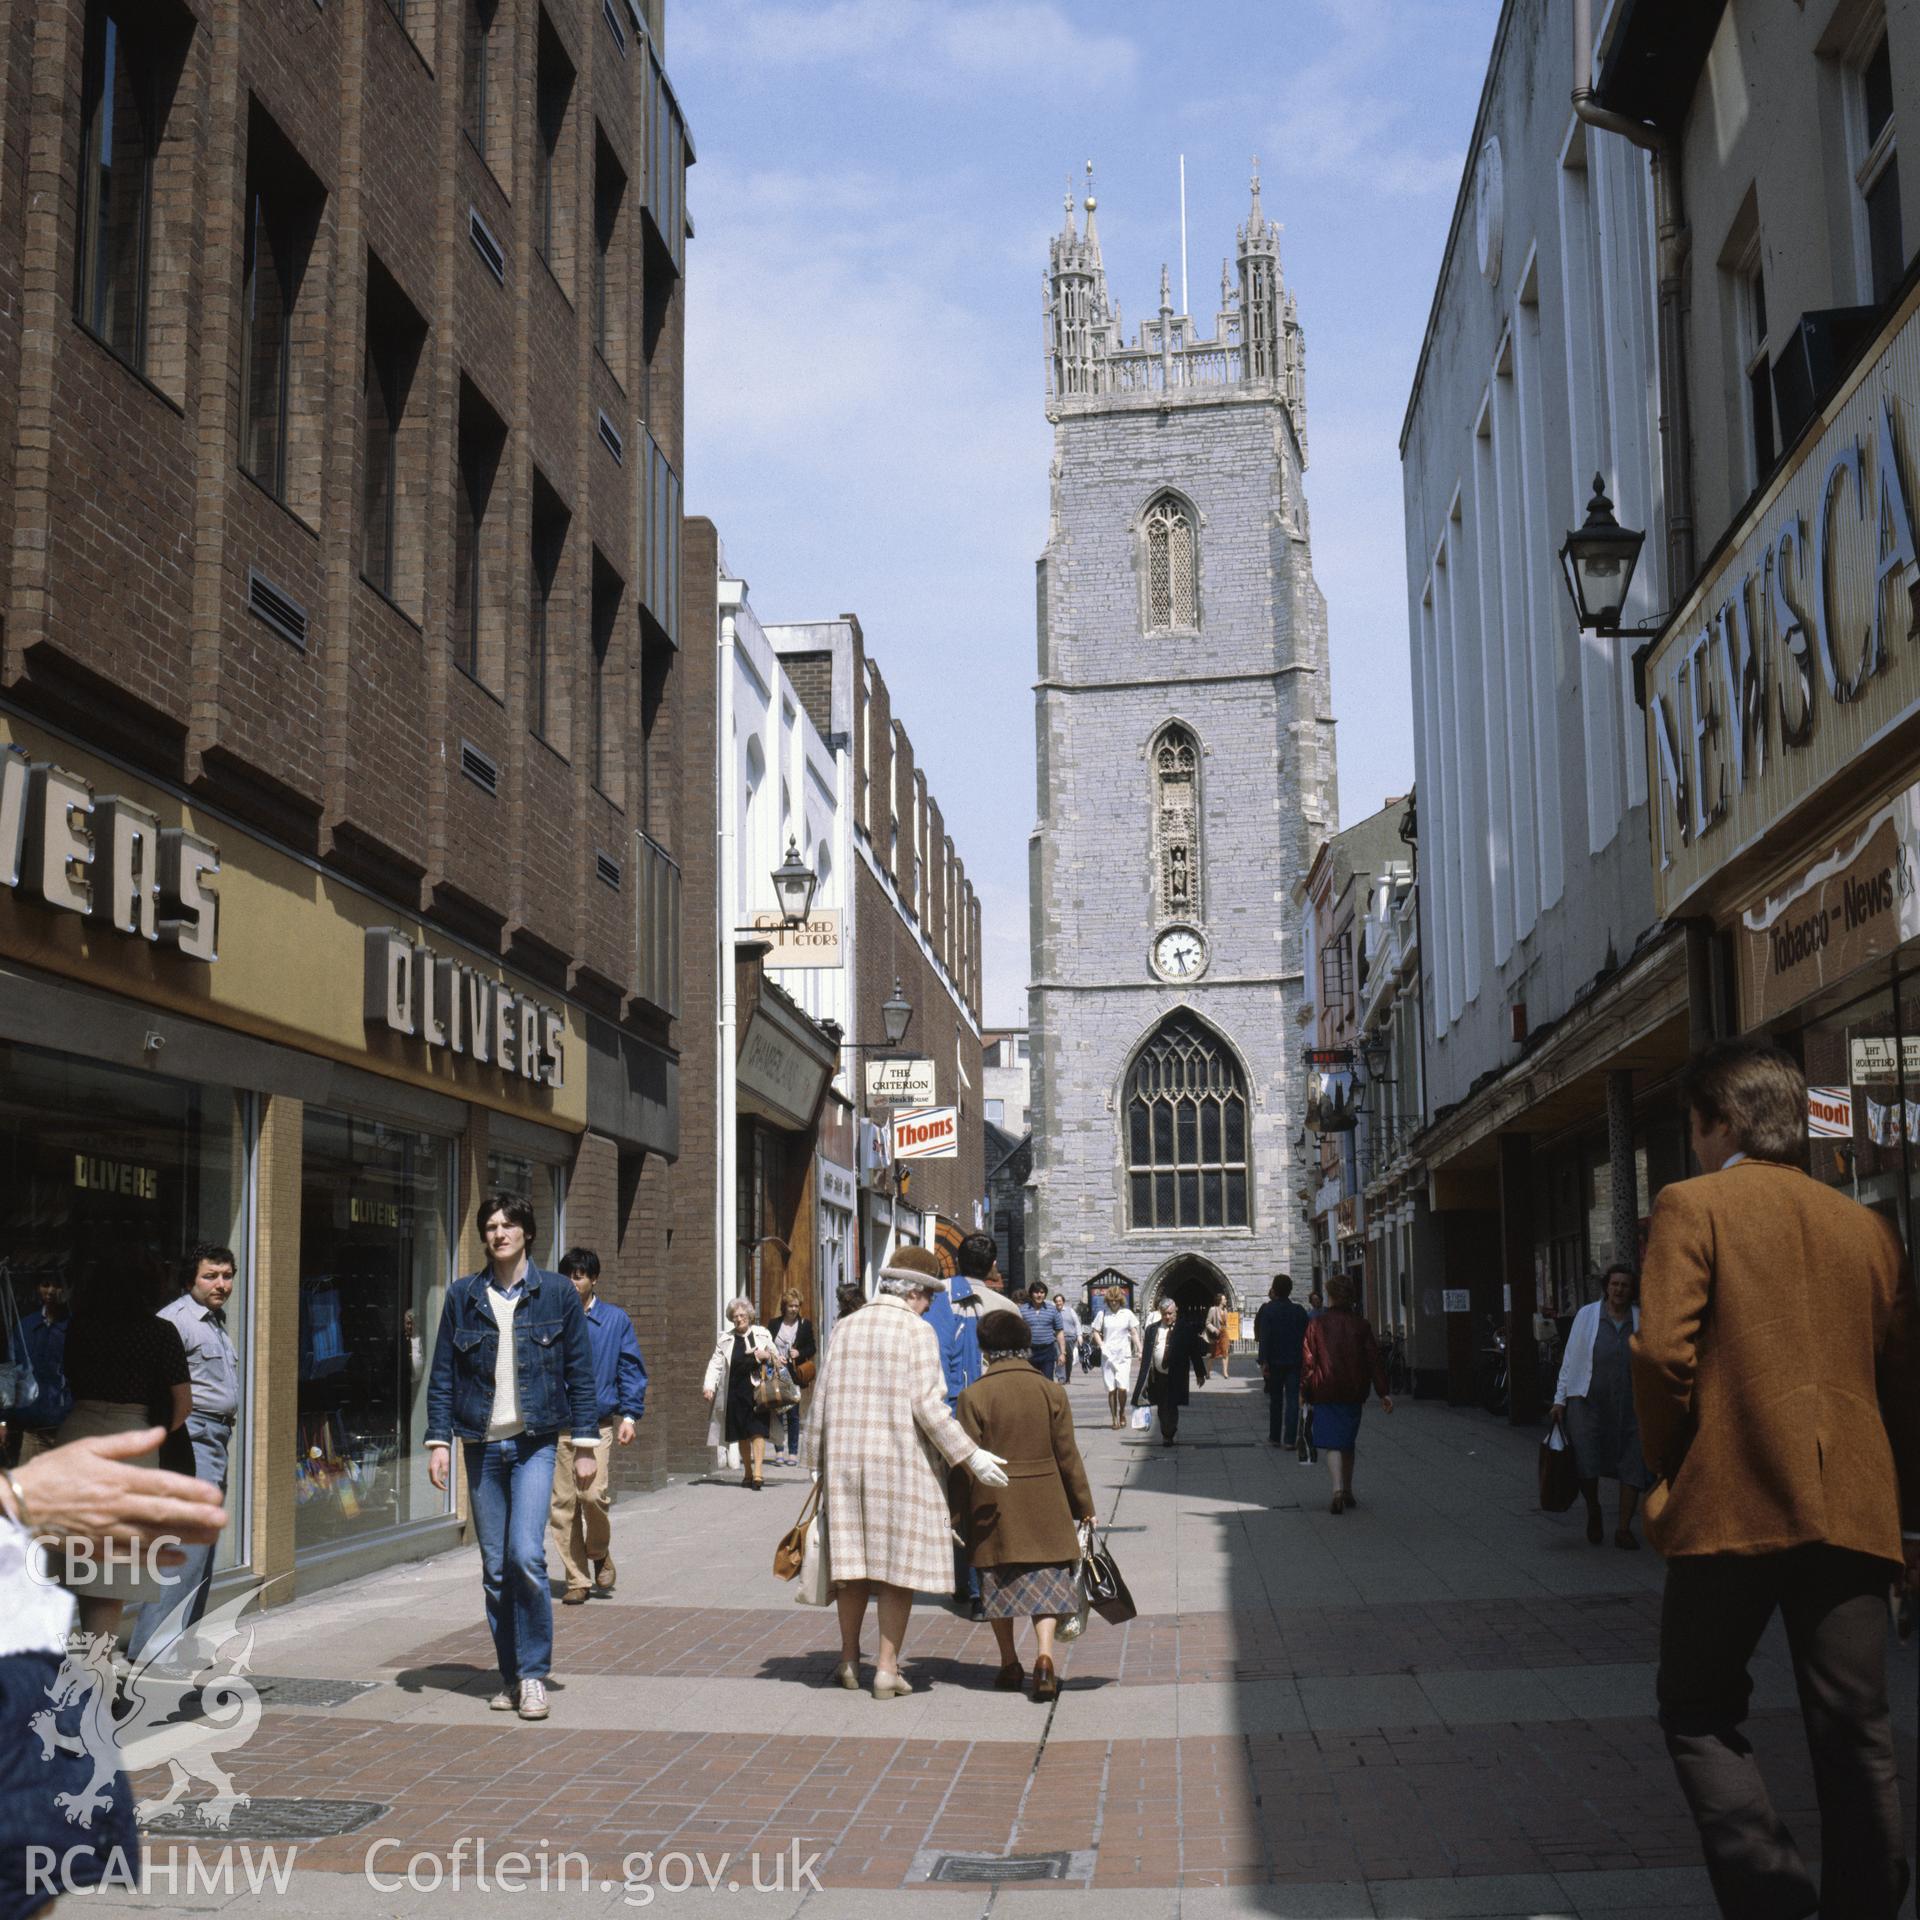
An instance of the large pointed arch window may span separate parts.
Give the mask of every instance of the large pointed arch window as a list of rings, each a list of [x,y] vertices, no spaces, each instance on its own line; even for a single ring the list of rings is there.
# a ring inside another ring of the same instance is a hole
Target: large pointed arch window
[[[1249,1217],[1247,1088],[1240,1066],[1226,1045],[1193,1015],[1179,1011],[1164,1021],[1141,1047],[1127,1075],[1124,1101],[1129,1191],[1129,1226],[1134,1229],[1190,1229],[1247,1226]]]
[[[1197,551],[1192,514],[1184,503],[1169,493],[1154,500],[1145,517],[1148,588],[1148,630],[1199,627],[1197,580]]]
[[[1198,920],[1202,911],[1199,807],[1198,802],[1199,752],[1195,738],[1186,728],[1176,725],[1163,730],[1154,744],[1153,763],[1155,888],[1158,917],[1163,920]]]

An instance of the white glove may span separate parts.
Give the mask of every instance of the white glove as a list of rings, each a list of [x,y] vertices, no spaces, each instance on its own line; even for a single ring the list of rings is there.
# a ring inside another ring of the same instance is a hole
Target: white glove
[[[975,1450],[966,1463],[969,1471],[975,1480],[983,1485],[993,1487],[1005,1487],[1008,1483],[1004,1459],[983,1448]]]

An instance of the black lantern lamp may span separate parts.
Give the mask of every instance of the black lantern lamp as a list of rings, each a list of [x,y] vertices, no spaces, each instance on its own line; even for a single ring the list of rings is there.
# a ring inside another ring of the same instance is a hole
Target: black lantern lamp
[[[1585,523],[1566,537],[1560,555],[1580,627],[1606,635],[1616,633],[1644,539],[1644,533],[1620,527],[1601,475],[1596,473]]]
[[[1633,653],[1633,680],[1636,703],[1644,712],[1646,704],[1645,674],[1647,657],[1664,624],[1625,628],[1619,623],[1644,539],[1644,533],[1619,526],[1601,474],[1596,472],[1586,522],[1566,537],[1559,554],[1580,628],[1608,638],[1629,638],[1644,642]]]
[[[903,1043],[913,1016],[913,1007],[905,998],[897,975],[891,998],[882,1004],[881,1011],[886,1044],[896,1047]]]
[[[795,839],[791,835],[785,861],[773,871],[772,879],[780,907],[783,927],[798,928],[807,923],[814,894],[818,884],[818,875],[803,861]]]

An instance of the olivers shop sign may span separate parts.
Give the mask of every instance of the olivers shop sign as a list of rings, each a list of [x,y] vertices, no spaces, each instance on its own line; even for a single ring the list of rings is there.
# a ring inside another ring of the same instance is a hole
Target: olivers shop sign
[[[153,812],[119,795],[96,795],[87,779],[49,762],[35,761],[10,743],[0,747],[0,883],[15,894],[110,927],[115,932],[176,948],[184,957],[211,964],[217,957],[218,894],[212,883],[221,870],[217,846],[189,830],[162,827]]]
[[[535,1000],[393,928],[368,928],[365,937],[364,1015],[367,1024],[420,1041],[429,1049],[497,1068],[503,1074],[559,1090],[564,1084],[565,1017],[560,1010]]]
[[[1920,316],[1917,304],[1881,355],[1862,369],[1821,435],[1682,609],[1649,660],[1646,718],[1657,905],[1663,915],[1673,914],[1730,858],[1747,849],[1905,716],[1920,710],[1920,526],[1915,517],[1914,433],[1920,420]]]

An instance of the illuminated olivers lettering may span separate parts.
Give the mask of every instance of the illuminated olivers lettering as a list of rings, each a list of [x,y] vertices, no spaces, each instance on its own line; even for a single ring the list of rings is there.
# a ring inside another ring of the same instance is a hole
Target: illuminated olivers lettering
[[[217,957],[219,853],[215,844],[186,829],[163,828],[150,810],[117,794],[97,797],[86,779],[51,763],[30,760],[18,747],[0,745],[0,885],[57,910],[102,921],[117,932],[175,948],[186,957],[211,964]]]
[[[512,1075],[556,1089],[564,1086],[564,1015],[463,964],[441,955],[395,928],[369,928],[365,936],[364,1015],[366,1022]]]
[[[1766,775],[1772,727],[1777,724],[1782,753],[1804,752],[1815,741],[1821,692],[1835,708],[1857,702],[1891,665],[1901,598],[1907,603],[1903,640],[1920,640],[1920,549],[1892,395],[1882,394],[1872,437],[1871,471],[1867,443],[1858,437],[1834,454],[1814,494],[1810,576],[1808,531],[1798,507],[1788,509],[1747,569],[1729,572],[1723,591],[1694,628],[1666,651],[1667,684],[1648,690],[1650,730],[1657,770],[1656,837],[1660,867],[1671,868],[1673,847],[1701,840],[1724,818],[1733,796]],[[1836,552],[1840,518],[1850,510],[1870,534],[1870,611],[1844,602]]]

